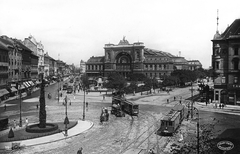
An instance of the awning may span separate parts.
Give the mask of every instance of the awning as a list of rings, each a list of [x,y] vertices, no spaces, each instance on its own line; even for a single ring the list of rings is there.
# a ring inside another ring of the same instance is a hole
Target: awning
[[[27,88],[30,86],[25,82],[23,82],[23,85]]]
[[[29,81],[26,81],[26,84],[30,87],[31,87],[31,83],[30,85]]]
[[[35,86],[31,84],[31,81],[26,82],[28,83],[30,87]]]
[[[32,82],[34,81],[29,81],[29,82],[32,86],[36,85]]]
[[[20,89],[21,90],[27,88],[23,85],[20,86],[21,85],[19,85],[18,89]]]
[[[11,92],[16,92],[18,90],[14,87],[11,87]]]
[[[6,89],[0,89],[0,97],[5,95],[9,93]]]
[[[37,85],[41,84],[41,82],[37,80],[36,83]]]

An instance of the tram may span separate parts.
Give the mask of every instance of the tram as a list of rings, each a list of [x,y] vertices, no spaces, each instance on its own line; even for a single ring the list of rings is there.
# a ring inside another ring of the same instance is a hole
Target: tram
[[[165,135],[173,135],[176,131],[177,129],[180,125],[184,118],[184,106],[180,104],[175,105],[170,111],[169,111],[167,115],[164,116],[161,120],[161,125],[157,132],[158,134]]]
[[[124,98],[125,97],[117,96],[116,95],[112,97],[112,109],[111,113],[116,115],[117,116],[125,116],[125,115],[121,113],[124,112],[132,116],[138,116],[139,110],[139,105],[130,101],[129,101]]]

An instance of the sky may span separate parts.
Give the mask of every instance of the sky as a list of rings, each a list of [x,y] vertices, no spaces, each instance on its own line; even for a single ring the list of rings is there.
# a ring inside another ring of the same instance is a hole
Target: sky
[[[145,47],[171,53],[177,56],[183,56],[187,60],[199,60],[205,69],[211,66],[212,40],[217,28],[217,10],[219,10],[219,32],[222,33],[235,19],[240,18],[240,0],[230,0],[226,1],[220,0],[0,0],[0,35],[6,35],[10,37],[23,40],[31,35],[39,42],[41,41],[44,46],[44,51],[48,53],[52,58],[61,60],[69,64],[80,65],[80,59],[86,61],[92,56],[104,56],[104,45],[108,43],[118,44],[124,37],[130,44],[139,41],[144,43]]]

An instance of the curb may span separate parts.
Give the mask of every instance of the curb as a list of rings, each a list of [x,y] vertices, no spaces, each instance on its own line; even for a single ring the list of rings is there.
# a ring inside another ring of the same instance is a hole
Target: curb
[[[51,143],[59,141],[66,139],[68,139],[79,135],[83,133],[84,133],[90,129],[94,126],[94,123],[90,121],[86,121],[84,122],[89,122],[89,126],[91,126],[85,130],[81,131],[83,132],[78,132],[75,134],[67,136],[67,137],[63,135],[61,138],[54,139],[54,136],[53,138],[52,136],[53,139],[51,139],[45,142],[33,144],[32,145],[28,145],[21,142],[27,141],[29,140],[14,141],[8,142],[4,142],[0,143],[0,150],[4,150],[9,151],[13,150],[11,148],[13,143],[19,143],[19,144],[18,148],[25,147],[29,147],[34,146],[41,145],[49,143]],[[53,137],[55,134],[55,138],[58,135],[63,133],[63,130],[62,132],[54,134],[52,134]],[[52,135],[50,135],[48,136],[39,137],[41,138],[41,141],[44,137],[46,138],[50,136]],[[78,120],[78,123],[79,125],[79,121],[82,121],[80,120]],[[74,129],[74,127],[70,129],[68,130]],[[40,138],[35,138],[35,139],[36,140]],[[34,140],[34,139],[28,139],[30,140]],[[2,143],[2,147],[1,145]]]

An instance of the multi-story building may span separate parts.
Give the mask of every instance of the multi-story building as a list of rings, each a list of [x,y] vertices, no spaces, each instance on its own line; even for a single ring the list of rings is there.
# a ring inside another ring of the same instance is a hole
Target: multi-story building
[[[217,30],[212,41],[213,45],[212,50],[212,67],[215,73],[214,80],[214,100],[218,102],[237,105],[240,105],[240,19],[236,19],[222,34],[219,34],[218,28]],[[218,26],[218,21],[217,24]]]
[[[41,42],[42,41],[38,42],[37,42],[35,38],[31,35],[27,38],[25,38],[23,42],[25,46],[26,46],[34,52],[36,56],[37,55],[39,57],[38,60],[38,68],[39,80],[40,78],[40,74],[44,74],[45,69],[44,68],[44,47]]]
[[[65,65],[66,65],[63,61],[59,60],[56,60],[57,64],[57,74],[63,76],[65,75]]]
[[[6,36],[1,36],[0,38],[0,42],[4,44],[4,46],[8,48],[9,52],[8,53],[9,62],[8,73],[8,81],[9,85],[18,83],[22,75],[22,54],[21,49],[14,41],[14,40]]]
[[[86,73],[91,77],[108,76],[110,73],[115,72],[125,76],[132,73],[142,73],[151,78],[156,77],[161,78],[162,76],[169,75],[173,70],[174,64],[172,59],[174,56],[169,53],[157,50],[146,48],[142,42],[138,42],[131,44],[124,38],[117,45],[111,44],[105,44],[104,51],[105,49],[105,56],[95,57],[91,57],[86,63]]]
[[[200,61],[198,60],[191,60],[187,61],[188,63],[188,70],[194,70],[202,68],[202,65]]]
[[[1,101],[3,97],[9,93],[6,89],[8,84],[8,73],[9,61],[8,52],[8,48],[4,46],[5,45],[0,42],[0,99]]]
[[[54,69],[54,75],[57,76],[58,74],[57,70],[58,71],[57,61],[55,59],[54,61],[54,65],[53,63]]]
[[[31,57],[32,51],[30,49],[23,45],[23,42],[22,44],[21,40],[14,39],[14,40],[19,47],[22,53],[22,75],[21,77],[22,81],[30,81],[31,79]]]
[[[82,59],[80,62],[80,73],[85,73],[86,71],[86,61],[85,63]]]
[[[52,77],[55,75],[55,70],[54,66],[55,62],[55,58],[54,60],[53,58],[49,56],[49,76]]]
[[[176,56],[171,58],[173,59],[172,60],[174,64],[174,69],[177,70],[188,70],[189,68],[188,62],[184,57]]]
[[[34,53],[32,53],[31,56],[31,78],[34,82],[35,81],[39,80],[38,71],[38,59],[39,57]]]

